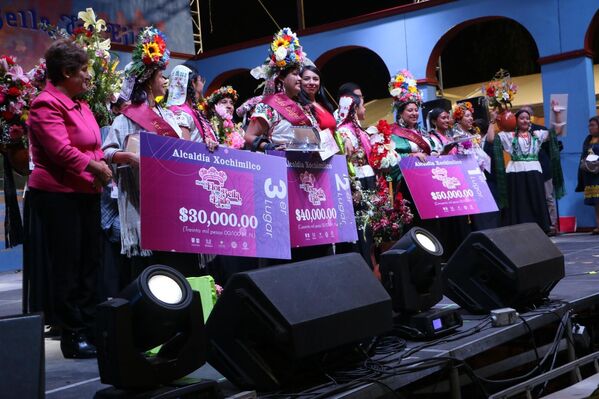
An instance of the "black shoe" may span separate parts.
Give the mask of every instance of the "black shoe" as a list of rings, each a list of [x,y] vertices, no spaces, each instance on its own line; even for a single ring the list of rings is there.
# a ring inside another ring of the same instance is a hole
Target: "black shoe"
[[[60,345],[62,353],[65,358],[79,358],[77,359],[93,358],[97,356],[96,347],[92,344],[89,341],[85,335],[79,332],[67,331],[63,331]]]

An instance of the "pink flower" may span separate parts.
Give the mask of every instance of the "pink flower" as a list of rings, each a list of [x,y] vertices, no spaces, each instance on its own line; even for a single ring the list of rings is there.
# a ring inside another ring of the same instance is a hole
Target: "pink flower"
[[[2,93],[0,91],[0,104],[4,103],[6,99],[6,96]]]

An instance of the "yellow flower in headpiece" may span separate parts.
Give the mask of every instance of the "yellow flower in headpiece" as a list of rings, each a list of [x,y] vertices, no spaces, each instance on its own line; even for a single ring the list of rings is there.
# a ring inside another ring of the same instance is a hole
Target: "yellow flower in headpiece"
[[[163,55],[160,53],[160,49],[157,43],[153,42],[149,42],[151,43],[147,43],[143,44],[143,49],[144,55],[148,56],[148,57],[152,58],[156,56],[160,57]]]
[[[231,88],[228,88],[227,91],[230,95],[231,94],[235,91]]]
[[[283,38],[278,38],[272,43],[272,47],[273,51],[276,51],[279,47],[284,46],[282,47],[287,47],[289,46],[289,42]]]
[[[408,89],[410,93],[416,93],[418,91],[416,86],[409,86]]]
[[[399,83],[403,83],[404,81],[404,76],[400,74],[399,73],[396,77],[395,81]]]
[[[282,61],[277,61],[276,64],[278,67],[282,67],[286,66],[286,61],[284,60],[280,60]]]

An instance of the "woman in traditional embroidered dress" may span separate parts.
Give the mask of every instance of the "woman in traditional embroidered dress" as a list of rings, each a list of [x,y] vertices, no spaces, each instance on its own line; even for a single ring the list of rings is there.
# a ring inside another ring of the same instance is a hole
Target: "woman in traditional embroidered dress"
[[[465,155],[474,155],[480,168],[488,174],[491,170],[491,159],[484,151],[481,146],[482,142],[481,132],[474,128],[474,110],[471,102],[463,102],[455,106],[452,112],[452,117],[455,123],[452,130],[452,136],[454,139],[465,138],[469,138],[469,140],[459,143],[457,153]]]
[[[437,237],[443,245],[444,249],[443,259],[448,260],[463,240],[471,231],[471,227],[467,216],[452,216],[454,217],[438,218],[438,226]],[[442,108],[435,108],[427,115],[428,125],[432,128],[429,132],[429,135],[435,137],[443,144],[444,148],[440,155],[454,155],[458,153],[458,145],[453,141],[452,134],[452,130],[450,124],[450,113],[446,110]]]
[[[45,88],[32,103],[29,118],[29,140],[34,168],[29,178],[27,198],[26,240],[27,250],[24,254],[25,282],[29,311],[44,311],[45,322],[62,329],[61,350],[65,358],[95,358],[96,350],[89,340],[95,331],[95,307],[97,303],[97,277],[101,262],[100,193],[103,185],[110,181],[113,174],[102,158],[100,129],[88,105],[77,97],[89,89],[88,54],[71,41],[59,40],[51,45],[45,55],[49,80]]]
[[[244,148],[245,142],[244,137],[245,133],[241,127],[241,124],[235,124],[233,121],[233,114],[235,110],[235,104],[238,99],[238,93],[230,86],[224,86],[212,92],[206,99],[208,106],[210,122],[212,127],[218,138],[219,142],[227,147],[238,149]]]
[[[488,182],[494,180],[491,175],[492,171],[492,158],[484,149],[485,142],[482,136],[488,132],[481,132],[479,128],[474,125],[474,108],[470,102],[466,101],[454,106],[451,116],[455,123],[452,129],[452,136],[454,140],[461,141],[457,146],[457,153],[463,155],[470,155],[474,156],[480,169],[484,174]],[[501,223],[499,211],[486,213],[470,215],[468,219],[471,231],[477,231],[486,229],[499,227]],[[494,196],[497,195],[491,183],[490,188]],[[493,119],[495,114],[493,110],[492,117]],[[462,238],[466,238],[465,234]]]
[[[124,108],[121,115],[116,117],[103,144],[103,149],[108,163],[118,165],[116,176],[118,188],[118,203],[121,228],[121,253],[131,258],[132,277],[136,276],[146,267],[154,263],[162,263],[176,268],[185,274],[190,274],[195,271],[186,261],[173,258],[183,258],[182,254],[173,254],[157,252],[153,256],[152,251],[142,248],[140,244],[140,229],[139,154],[127,148],[130,140],[137,139],[137,134],[141,131],[155,132],[160,135],[175,138],[181,138],[183,134],[172,111],[164,108],[155,102],[155,97],[165,95],[165,79],[162,74],[168,63],[169,53],[164,44],[163,34],[154,27],[142,29],[138,37],[137,46],[133,54],[133,61],[127,70],[122,96],[131,100],[131,105]],[[144,47],[156,45],[161,51],[158,56],[150,57]]]
[[[548,139],[550,133],[546,130],[539,130],[531,131],[530,114],[525,110],[516,111],[517,126],[515,132],[501,132],[497,134],[504,151],[510,154],[511,158],[505,170],[507,185],[507,193],[508,205],[504,215],[506,224],[510,225],[531,222],[536,222],[543,231],[549,232],[550,226],[549,213],[546,205],[544,187],[541,166],[538,160],[538,155],[542,142]],[[489,129],[487,140],[491,143],[495,138],[493,129]],[[556,133],[561,134],[562,125],[556,127]],[[555,108],[556,122],[560,114]]]
[[[218,141],[214,131],[203,112],[199,112],[198,103],[202,95],[203,85],[202,77],[191,69],[183,65],[177,65],[171,72],[169,79],[167,106],[174,114],[178,124],[182,131],[182,138],[196,142],[205,142],[211,151],[218,146]]]
[[[593,236],[599,234],[599,173],[593,173],[587,170],[580,168],[578,175],[578,184],[575,191],[579,192],[584,191],[584,204],[594,207],[596,223],[596,227],[592,232]],[[589,131],[589,135],[584,139],[581,157],[581,161],[587,158],[590,154],[595,155],[599,155],[599,116],[595,116],[590,118],[588,127]]]
[[[317,67],[310,65],[306,65],[302,68],[301,75],[301,90],[299,97],[301,102],[309,104],[312,112],[316,119],[320,130],[330,129],[331,133],[336,129],[337,125],[335,118],[332,114],[333,108],[325,95],[321,80],[321,73]]]
[[[260,151],[282,149],[293,140],[294,136],[293,126],[318,127],[317,122],[307,107],[297,102],[301,87],[300,69],[304,61],[305,57],[296,35],[288,28],[284,28],[276,34],[272,43],[269,47],[269,56],[264,64],[252,70],[252,75],[258,79],[266,79],[264,96],[261,102],[255,106],[245,136],[246,146],[253,151]]]
[[[339,139],[342,152],[347,156],[348,170],[351,177],[357,179],[361,190],[376,190],[376,177],[374,171],[369,162],[371,147],[368,135],[360,125],[360,121],[365,119],[365,110],[363,98],[353,93],[343,95],[339,100],[339,108],[338,112],[339,122],[336,129],[336,135]],[[365,233],[361,226],[357,226],[358,230],[358,240],[357,244],[343,243],[337,246],[337,254],[352,251],[359,252],[372,269],[373,265],[370,252],[373,240],[371,229],[368,225]]]

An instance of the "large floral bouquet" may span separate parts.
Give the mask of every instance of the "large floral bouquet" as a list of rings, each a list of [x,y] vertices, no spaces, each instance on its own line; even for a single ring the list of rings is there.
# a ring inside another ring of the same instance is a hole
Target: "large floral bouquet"
[[[517,86],[511,80],[508,70],[500,69],[495,75],[493,79],[482,88],[482,93],[486,98],[490,107],[502,110],[506,110],[512,107],[512,102],[517,91]]]
[[[365,226],[371,225],[373,235],[373,241],[376,246],[381,246],[382,242],[397,241],[402,235],[404,226],[412,222],[413,216],[406,200],[402,196],[399,192],[394,195],[389,183],[385,177],[379,176],[377,182],[378,190],[362,190],[362,196],[361,209],[356,214],[356,220],[365,232]]]
[[[399,158],[395,150],[395,143],[391,140],[392,128],[386,120],[379,120],[378,124],[370,127],[365,131],[370,135],[371,151],[369,161],[372,167],[376,170],[383,171],[387,170],[396,165],[397,165]]]
[[[69,38],[87,52],[89,59],[88,69],[91,79],[91,87],[83,96],[83,100],[87,101],[99,125],[106,126],[112,123],[113,116],[110,111],[110,103],[117,101],[122,82],[122,71],[116,70],[119,61],[110,54],[111,42],[109,38],[105,38],[103,34],[107,29],[105,21],[97,18],[92,8],[87,8],[86,11],[80,11],[77,16],[83,24],[74,29],[73,34],[69,35],[65,30],[47,24],[40,27],[45,30],[54,38]]]
[[[219,142],[224,144],[228,147],[237,149],[241,149],[245,144],[244,133],[239,124],[235,124],[232,120],[232,116],[221,103],[215,106],[215,115],[211,117],[211,123],[218,136]]]
[[[5,149],[8,147],[27,147],[26,123],[28,116],[30,103],[37,94],[37,90],[32,84],[28,76],[23,71],[22,67],[16,63],[16,60],[10,56],[4,55],[0,57],[0,148]]]

